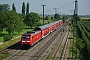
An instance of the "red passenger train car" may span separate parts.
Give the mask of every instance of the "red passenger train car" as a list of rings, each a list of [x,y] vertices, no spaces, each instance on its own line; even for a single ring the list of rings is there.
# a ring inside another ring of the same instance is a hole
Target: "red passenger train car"
[[[40,40],[45,37],[50,33],[52,32],[60,26],[63,22],[64,21],[61,20],[48,24],[42,26],[38,26],[40,27],[34,29],[33,31],[25,33],[26,34],[22,34],[21,39],[21,44],[24,45],[28,45],[32,46],[33,45]]]

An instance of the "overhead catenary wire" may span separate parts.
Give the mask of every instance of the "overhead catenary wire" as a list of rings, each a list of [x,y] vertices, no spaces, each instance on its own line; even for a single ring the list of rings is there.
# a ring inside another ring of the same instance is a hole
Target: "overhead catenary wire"
[[[67,4],[58,8],[59,9],[63,8],[75,2],[75,1],[72,2]],[[54,11],[52,7],[52,10],[44,11],[45,12],[47,12]],[[43,12],[39,12],[42,13],[43,13]]]
[[[73,2],[72,2],[60,7],[59,9],[63,8],[75,2],[74,0]]]

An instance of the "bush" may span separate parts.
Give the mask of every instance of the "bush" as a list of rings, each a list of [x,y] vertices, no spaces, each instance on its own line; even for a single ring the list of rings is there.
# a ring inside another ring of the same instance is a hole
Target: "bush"
[[[4,42],[12,39],[12,36],[10,35],[5,35],[4,38]]]
[[[42,26],[42,23],[40,22],[38,22],[36,26]]]

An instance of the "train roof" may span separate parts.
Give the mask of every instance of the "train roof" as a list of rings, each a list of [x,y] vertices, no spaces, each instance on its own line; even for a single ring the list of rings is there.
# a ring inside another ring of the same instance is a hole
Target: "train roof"
[[[55,22],[51,23],[41,26],[40,26],[37,28],[44,29],[45,29],[49,26],[54,25],[54,24],[59,22],[59,21],[63,21],[61,20],[59,20]]]
[[[33,31],[35,30],[31,31],[28,31],[22,35],[25,35],[36,34],[40,32],[41,31],[36,30],[38,31]]]
[[[39,26],[40,29],[44,29],[47,28],[48,25],[46,24],[47,25]]]

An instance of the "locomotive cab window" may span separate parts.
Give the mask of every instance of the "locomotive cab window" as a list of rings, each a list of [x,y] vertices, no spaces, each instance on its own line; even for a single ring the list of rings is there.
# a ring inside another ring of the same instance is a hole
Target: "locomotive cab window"
[[[24,38],[30,38],[29,34],[28,36],[21,36]]]
[[[40,31],[42,29],[38,28],[35,28],[34,31]]]

